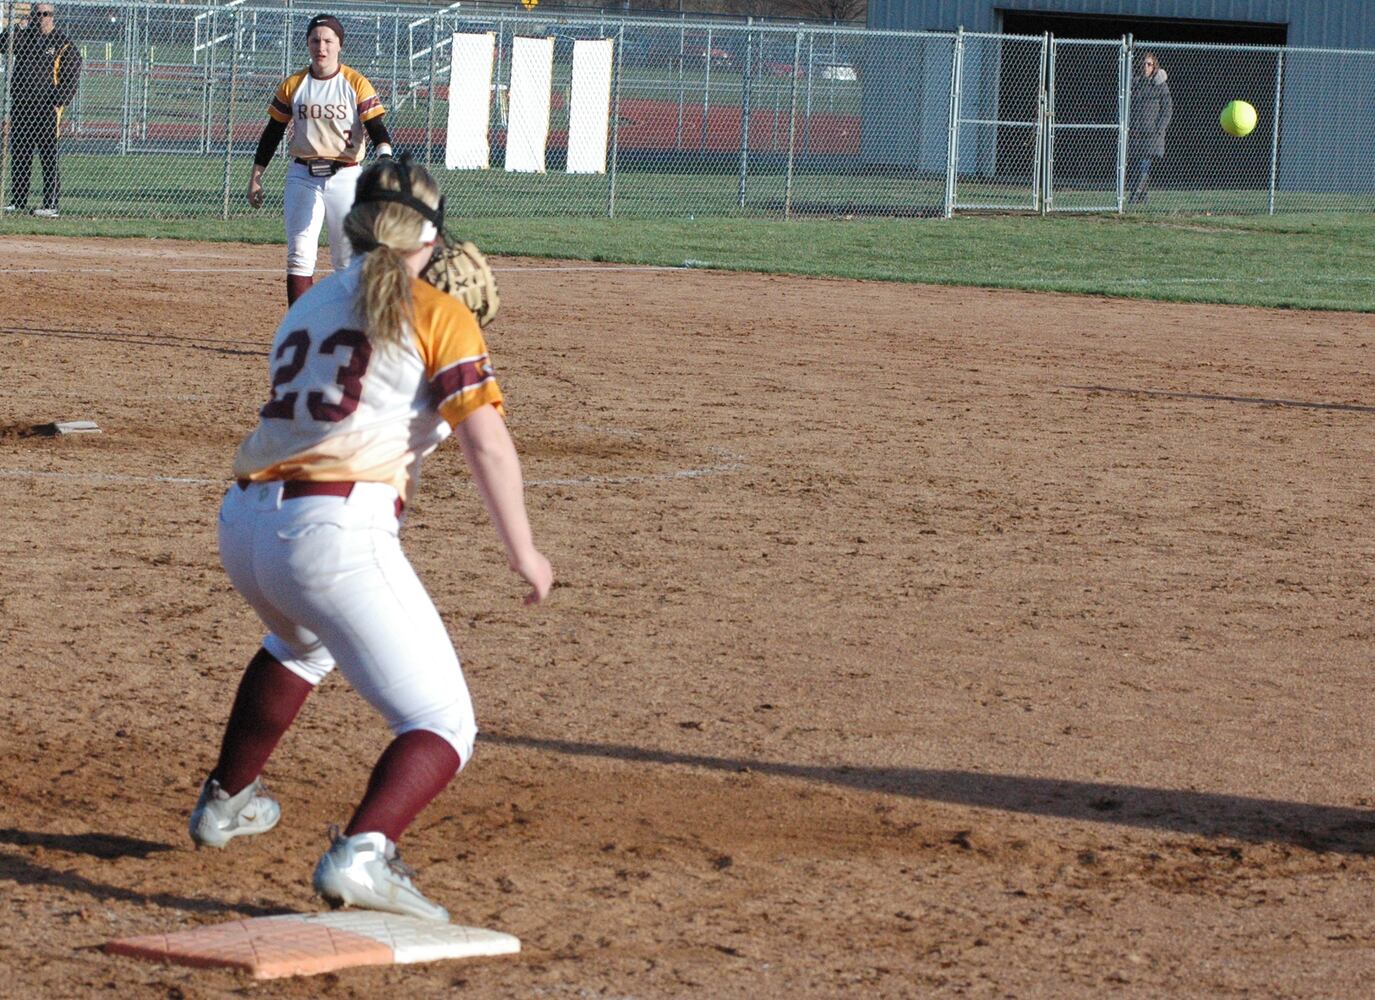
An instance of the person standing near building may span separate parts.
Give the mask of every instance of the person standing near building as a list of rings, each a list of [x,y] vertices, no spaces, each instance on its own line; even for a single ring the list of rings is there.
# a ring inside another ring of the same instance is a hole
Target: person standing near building
[[[61,188],[58,161],[58,143],[63,112],[75,95],[82,64],[80,54],[68,36],[55,26],[55,6],[43,0],[32,7],[30,20],[23,22],[10,39],[11,28],[0,32],[0,53],[8,53],[12,41],[14,62],[11,86],[11,154],[11,198],[3,211],[7,213],[27,210],[33,156],[38,155],[43,174],[44,189],[42,206],[32,212],[37,217],[58,218]]]
[[[1172,118],[1173,104],[1166,71],[1160,66],[1154,52],[1147,51],[1142,54],[1138,62],[1138,71],[1133,78],[1130,96],[1130,114],[1128,134],[1128,164],[1132,171],[1131,190],[1128,199],[1128,204],[1146,204],[1148,196],[1148,188],[1153,163],[1165,155],[1165,137]]]
[[[260,138],[248,185],[247,199],[254,208],[262,206],[265,195],[262,178],[287,128],[291,123],[290,157],[284,189],[287,254],[287,298],[290,305],[312,286],[322,223],[327,227],[333,268],[339,272],[348,266],[352,253],[344,233],[344,220],[352,206],[367,137],[373,141],[379,158],[392,155],[390,137],[382,119],[386,112],[372,84],[363,75],[340,61],[345,32],[338,18],[322,13],[308,22],[306,36],[311,64],[280,83],[268,107],[268,122]]]

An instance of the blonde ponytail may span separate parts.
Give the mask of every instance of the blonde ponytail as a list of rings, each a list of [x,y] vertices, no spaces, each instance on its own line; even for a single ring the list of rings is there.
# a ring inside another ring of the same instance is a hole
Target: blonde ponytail
[[[415,209],[394,201],[358,200],[345,219],[344,228],[356,254],[365,254],[354,307],[364,316],[368,338],[379,345],[400,347],[406,343],[415,321],[411,276],[403,259],[424,245],[427,222]],[[397,191],[402,190],[396,162],[388,158],[369,168],[358,184],[360,192],[366,187]],[[409,182],[414,196],[431,207],[439,204],[438,186],[424,168],[410,166]]]
[[[368,253],[363,262],[355,306],[363,315],[369,338],[383,345],[399,347],[403,345],[410,329],[414,327],[414,306],[411,285],[411,276],[403,261],[403,253],[388,246],[380,246]]]

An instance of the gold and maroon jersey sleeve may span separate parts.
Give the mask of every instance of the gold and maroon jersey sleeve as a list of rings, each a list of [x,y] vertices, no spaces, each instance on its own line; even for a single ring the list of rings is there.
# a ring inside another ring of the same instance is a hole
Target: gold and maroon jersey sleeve
[[[352,87],[356,95],[356,104],[358,120],[364,123],[385,114],[385,109],[373,86],[365,76],[348,66],[341,66],[341,70]]]
[[[274,120],[283,124],[289,124],[293,117],[293,97],[310,70],[305,69],[284,79],[277,89],[268,107],[268,115]]]
[[[458,300],[416,278],[413,287],[416,315],[415,344],[424,364],[432,404],[442,418],[454,427],[483,406],[493,404],[504,417],[505,411],[502,393],[496,380],[480,328],[474,315]]]

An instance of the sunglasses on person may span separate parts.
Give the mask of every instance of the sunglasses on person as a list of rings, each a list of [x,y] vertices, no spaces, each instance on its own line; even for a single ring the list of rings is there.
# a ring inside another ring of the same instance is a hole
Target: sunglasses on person
[[[40,10],[35,12],[36,16],[40,18],[48,18],[54,16],[55,12],[51,10]]]

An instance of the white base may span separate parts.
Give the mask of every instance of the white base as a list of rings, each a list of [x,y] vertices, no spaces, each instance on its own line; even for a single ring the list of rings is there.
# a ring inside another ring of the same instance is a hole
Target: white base
[[[367,910],[295,914],[267,919],[285,919],[315,923],[369,937],[393,947],[396,964],[407,964],[454,958],[482,957],[518,953],[521,947],[519,939],[511,935],[493,930],[427,921],[417,918]]]
[[[40,425],[36,429],[41,433],[52,435],[62,435],[98,433],[102,431],[94,420],[75,420],[73,421],[61,421]]]

